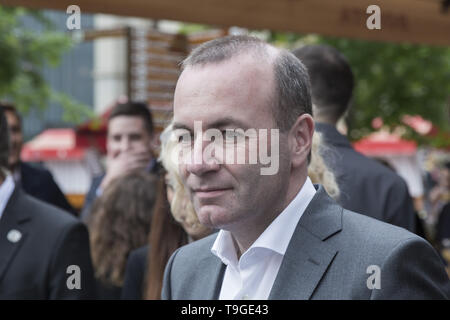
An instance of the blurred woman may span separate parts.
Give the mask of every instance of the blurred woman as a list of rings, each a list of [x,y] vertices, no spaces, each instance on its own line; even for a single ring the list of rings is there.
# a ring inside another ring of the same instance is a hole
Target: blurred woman
[[[156,198],[157,190],[157,178],[150,174],[138,171],[117,178],[105,189],[101,197],[96,199],[88,224],[90,235],[91,250],[98,290],[99,299],[119,299],[124,280],[125,268],[129,253],[133,250],[147,244],[151,223],[152,213]]]
[[[131,253],[127,264],[124,288],[122,294],[122,299],[142,299],[155,300],[160,299],[165,266],[173,252],[180,247],[188,243],[202,238],[211,234],[212,230],[200,224],[192,203],[178,173],[177,163],[172,157],[177,155],[174,151],[177,142],[171,136],[173,126],[169,125],[161,135],[161,151],[159,159],[166,170],[165,179],[161,181],[162,188],[160,190],[152,221],[152,226],[149,240],[150,244]],[[325,189],[333,198],[338,198],[339,190],[335,181],[334,175],[326,166],[320,154],[322,149],[320,134],[315,134],[313,140],[311,164],[308,173],[313,183],[323,184]]]

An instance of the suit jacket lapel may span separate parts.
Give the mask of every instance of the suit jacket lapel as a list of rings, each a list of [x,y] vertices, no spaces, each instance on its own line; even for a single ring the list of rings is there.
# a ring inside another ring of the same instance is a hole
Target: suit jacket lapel
[[[31,218],[28,211],[21,207],[21,201],[20,197],[23,196],[23,192],[18,188],[16,188],[11,196],[0,220],[0,284],[9,264],[26,237],[27,233],[27,226],[25,222]],[[21,237],[16,243],[8,239],[8,235],[11,230],[16,230],[20,232]]]
[[[313,293],[338,251],[324,241],[342,229],[342,208],[335,204],[333,200],[327,195],[322,186],[318,186],[317,192],[313,199],[305,211],[297,226],[286,252],[268,299],[309,299]]]
[[[196,285],[202,297],[199,299],[211,300],[215,300],[219,299],[220,292],[224,275],[226,269],[226,265],[222,263],[220,259],[215,256],[211,254],[208,258],[203,259],[198,266],[199,270],[204,270],[203,276],[199,282],[198,281]]]

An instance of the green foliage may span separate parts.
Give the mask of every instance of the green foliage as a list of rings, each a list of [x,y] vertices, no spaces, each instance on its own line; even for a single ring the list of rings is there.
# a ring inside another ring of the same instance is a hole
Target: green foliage
[[[212,27],[207,25],[191,23],[181,23],[181,26],[178,32],[182,34],[188,35],[194,33],[208,30],[212,29]]]
[[[55,92],[46,82],[41,72],[45,66],[56,67],[60,62],[62,54],[71,48],[72,44],[70,37],[61,32],[55,31],[51,22],[41,13],[37,11],[26,10],[21,8],[8,8],[0,6],[0,99],[5,99],[13,102],[21,112],[26,113],[32,108],[45,109],[51,101],[59,103],[64,109],[64,120],[77,123],[92,115],[90,108],[59,92]],[[22,19],[24,15],[32,16],[39,24],[42,30],[31,30],[23,26]]]
[[[347,57],[355,75],[356,83],[352,108],[349,114],[350,138],[357,139],[374,130],[370,124],[374,117],[381,117],[386,125],[392,128],[402,124],[401,119],[404,114],[419,115],[448,132],[450,128],[449,112],[450,108],[450,48],[419,45],[385,43],[317,36],[304,36],[293,34],[286,34],[272,33],[269,40],[276,44],[287,43],[289,48],[294,48],[304,44],[322,43],[334,46]],[[442,141],[438,141],[440,136],[436,136],[436,141],[422,140],[410,133],[410,137],[414,137],[421,142],[442,145]]]

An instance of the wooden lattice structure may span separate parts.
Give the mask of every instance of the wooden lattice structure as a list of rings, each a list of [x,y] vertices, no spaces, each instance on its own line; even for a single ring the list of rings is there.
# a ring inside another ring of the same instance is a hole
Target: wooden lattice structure
[[[115,29],[83,31],[83,41],[90,41],[107,37],[117,37],[126,39],[127,47],[127,95],[130,100],[147,102],[150,108],[154,119],[156,131],[160,132],[165,127],[172,117],[173,94],[180,71],[180,64],[192,49],[204,42],[227,35],[226,29],[214,29],[187,35],[181,33],[177,34],[165,33],[151,28],[141,29],[127,27]]]
[[[141,30],[132,29],[129,33],[128,50],[128,94],[131,100],[142,101],[146,101],[149,105],[153,115],[156,130],[160,131],[165,127],[172,117],[173,94],[178,77],[180,73],[180,64],[190,51],[198,45],[206,41],[225,35],[227,33],[222,30],[213,30],[192,35],[187,36],[183,34],[168,34],[159,32],[151,29]]]

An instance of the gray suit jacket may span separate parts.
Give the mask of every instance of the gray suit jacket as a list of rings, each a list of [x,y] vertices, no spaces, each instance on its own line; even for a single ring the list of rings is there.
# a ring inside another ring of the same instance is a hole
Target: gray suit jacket
[[[316,186],[317,192],[301,218],[292,237],[268,299],[448,299],[450,295],[450,283],[442,262],[435,251],[428,242],[404,229],[344,209],[338,205],[327,195],[322,186]],[[210,250],[217,235],[215,234],[178,249],[171,257],[166,267],[162,295],[162,299],[218,299],[226,266]],[[370,278],[374,278],[378,275],[370,267],[379,268],[380,289],[373,288],[374,283]]]

